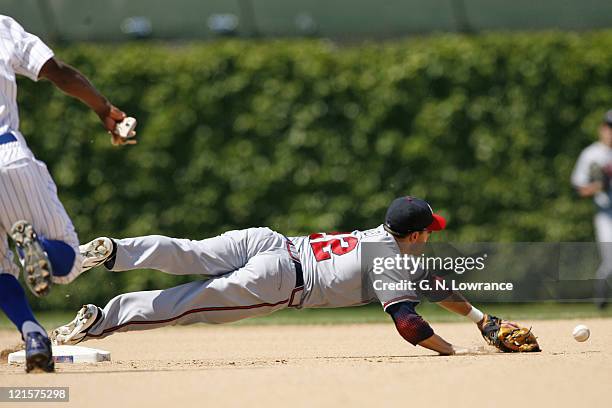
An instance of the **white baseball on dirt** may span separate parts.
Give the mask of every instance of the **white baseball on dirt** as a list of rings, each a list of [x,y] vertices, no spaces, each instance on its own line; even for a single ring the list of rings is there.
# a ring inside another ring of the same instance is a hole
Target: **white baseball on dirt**
[[[587,340],[590,336],[590,331],[588,327],[584,325],[577,325],[573,330],[572,334],[575,340],[579,342],[583,342]]]

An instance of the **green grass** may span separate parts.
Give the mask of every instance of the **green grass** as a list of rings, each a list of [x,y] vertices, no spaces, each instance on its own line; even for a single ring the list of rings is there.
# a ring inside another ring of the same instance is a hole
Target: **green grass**
[[[34,313],[36,317],[43,326],[48,330],[64,324],[69,321],[73,319],[76,313],[66,311],[60,312],[53,311],[55,312],[36,312]],[[4,314],[5,313],[0,312],[0,329],[14,328],[13,324],[8,319]]]
[[[389,323],[390,318],[379,305],[367,305],[369,306],[337,309],[306,309],[302,310],[286,309],[264,317],[248,319],[233,324],[236,325],[274,325],[335,324]],[[598,317],[612,317],[612,308],[602,311],[597,310],[591,303],[541,303],[523,304],[489,304],[480,306],[481,310],[508,319],[521,321],[530,320],[580,318]],[[418,307],[418,312],[431,322],[459,322],[466,321],[465,317],[458,316],[448,312],[433,304],[425,303]],[[48,329],[54,328],[71,320],[75,312],[40,312],[36,313],[38,320]],[[10,321],[2,314],[0,318],[0,329],[7,329],[13,327]]]
[[[390,317],[384,313],[379,305],[367,305],[369,306],[338,309],[311,309],[297,310],[291,309],[283,310],[268,316],[244,320],[234,324],[241,325],[269,325],[300,324],[348,324],[371,323],[385,323],[390,321]],[[479,305],[480,309],[487,313],[513,320],[542,320],[599,317],[612,317],[612,307],[600,312],[590,303],[562,303],[544,303],[522,304],[497,304]],[[424,303],[416,309],[428,322],[464,322],[466,318],[449,312],[434,304]]]

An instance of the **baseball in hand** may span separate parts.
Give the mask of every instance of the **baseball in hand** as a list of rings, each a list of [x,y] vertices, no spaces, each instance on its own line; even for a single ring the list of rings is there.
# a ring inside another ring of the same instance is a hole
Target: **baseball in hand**
[[[117,123],[115,129],[115,133],[124,138],[132,138],[135,134],[134,130],[136,126],[137,122],[135,118],[131,117],[127,117],[121,122]]]
[[[583,325],[577,325],[573,330],[572,334],[575,340],[579,342],[583,342],[587,340],[590,336],[590,331],[587,326]]]

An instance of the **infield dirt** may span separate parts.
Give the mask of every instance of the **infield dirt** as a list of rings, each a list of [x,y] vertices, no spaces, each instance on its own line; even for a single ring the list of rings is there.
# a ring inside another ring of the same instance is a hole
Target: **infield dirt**
[[[570,320],[521,322],[533,326],[543,349],[541,353],[511,354],[497,353],[489,347],[481,347],[487,354],[442,357],[408,344],[396,332],[392,324],[324,326],[197,326],[169,328],[143,332],[121,333],[104,339],[80,344],[111,351],[113,361],[92,365],[58,364],[56,374],[24,374],[22,366],[7,365],[5,358],[0,364],[0,386],[70,386],[70,402],[52,404],[59,407],[213,407],[234,406],[267,407],[356,406],[422,406],[486,407],[503,406],[608,407],[612,405],[610,390],[612,383],[612,319]],[[433,324],[435,331],[452,342],[463,346],[480,347],[484,344],[473,324],[464,323]],[[581,322],[591,328],[591,339],[583,343],[576,342],[571,335],[573,327]],[[8,349],[19,343],[19,337],[15,331],[1,330],[0,349]],[[26,406],[18,403],[0,403],[5,406]]]

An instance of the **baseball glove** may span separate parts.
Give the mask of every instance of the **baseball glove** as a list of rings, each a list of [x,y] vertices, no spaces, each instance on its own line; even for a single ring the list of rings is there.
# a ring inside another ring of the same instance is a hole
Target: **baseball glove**
[[[481,330],[482,335],[489,344],[494,346],[503,352],[537,352],[541,351],[536,336],[532,333],[531,328],[528,329],[520,326],[516,323],[501,319],[494,316],[486,315]]]
[[[599,164],[595,163],[591,163],[589,167],[589,175],[588,173],[589,182],[603,182],[605,177],[605,174],[602,168]]]
[[[589,183],[598,182],[602,183],[602,187],[604,191],[608,191],[612,186],[612,166],[608,165],[602,167],[596,163],[591,163],[589,170]]]

